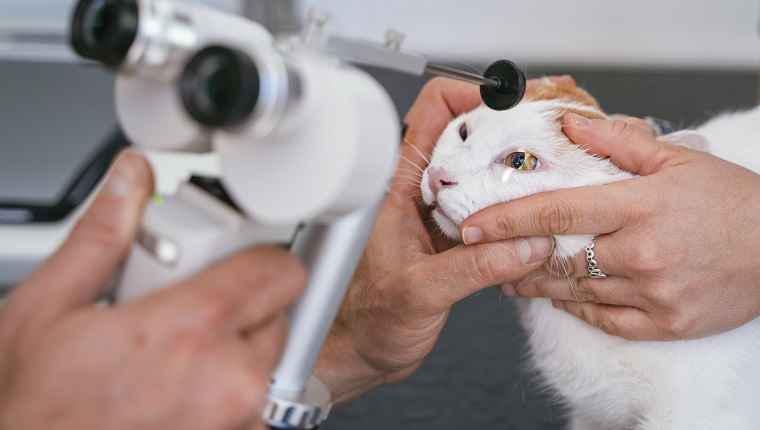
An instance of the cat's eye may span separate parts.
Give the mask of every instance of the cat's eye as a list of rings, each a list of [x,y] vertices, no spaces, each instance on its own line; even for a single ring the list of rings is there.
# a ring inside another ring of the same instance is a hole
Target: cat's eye
[[[462,140],[463,141],[465,141],[467,139],[468,135],[467,127],[466,123],[462,123],[462,124],[459,129],[459,134]]]
[[[507,156],[503,163],[507,166],[518,170],[535,170],[540,167],[540,161],[533,155],[529,153],[525,152],[515,152]]]

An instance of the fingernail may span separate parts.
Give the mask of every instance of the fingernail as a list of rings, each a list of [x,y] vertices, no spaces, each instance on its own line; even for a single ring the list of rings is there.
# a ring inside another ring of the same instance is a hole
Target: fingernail
[[[517,251],[520,258],[524,264],[528,264],[545,259],[551,254],[553,242],[550,236],[533,236],[531,237],[525,237],[517,238],[515,242]]]
[[[577,114],[571,113],[569,113],[570,117],[575,125],[578,126],[587,126],[590,124],[591,120],[588,118]]]
[[[484,236],[480,228],[473,226],[468,226],[463,229],[462,234],[462,239],[464,244],[468,245],[476,243],[482,240]]]
[[[552,306],[557,309],[564,311],[566,311],[566,308],[564,302],[560,300],[554,300],[553,298],[552,302]]]
[[[501,293],[505,296],[514,296],[515,294],[515,290],[513,285],[508,283],[506,284],[501,284],[500,289]]]
[[[121,197],[129,194],[146,175],[150,175],[149,167],[144,159],[133,151],[127,150],[118,157],[111,170],[104,184],[104,192],[117,197]]]

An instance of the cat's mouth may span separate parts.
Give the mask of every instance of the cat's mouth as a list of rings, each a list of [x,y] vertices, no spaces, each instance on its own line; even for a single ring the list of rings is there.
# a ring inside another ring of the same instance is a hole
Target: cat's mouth
[[[433,202],[431,206],[432,207],[432,211],[436,213],[440,216],[444,218],[448,221],[455,225],[457,224],[441,205],[437,202]]]
[[[459,223],[455,222],[446,210],[441,205],[434,201],[431,205],[431,214],[437,225],[444,234],[450,238],[455,240],[459,239]]]

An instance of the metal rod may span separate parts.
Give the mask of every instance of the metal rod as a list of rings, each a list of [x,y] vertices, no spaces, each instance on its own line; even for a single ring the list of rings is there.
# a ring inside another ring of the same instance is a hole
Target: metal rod
[[[493,78],[488,78],[475,74],[470,73],[439,65],[427,64],[425,68],[426,72],[459,80],[479,85],[484,85],[490,87],[496,88],[500,86],[500,80]]]

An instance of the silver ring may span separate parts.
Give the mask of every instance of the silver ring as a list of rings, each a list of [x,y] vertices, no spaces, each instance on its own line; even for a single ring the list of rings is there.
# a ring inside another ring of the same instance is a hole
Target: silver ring
[[[587,245],[585,249],[586,253],[586,260],[588,264],[587,269],[588,273],[590,277],[598,279],[607,277],[607,275],[605,274],[598,268],[596,260],[594,258],[595,254],[593,250],[594,246],[593,240]]]

